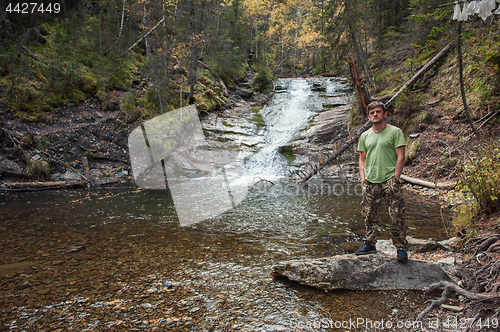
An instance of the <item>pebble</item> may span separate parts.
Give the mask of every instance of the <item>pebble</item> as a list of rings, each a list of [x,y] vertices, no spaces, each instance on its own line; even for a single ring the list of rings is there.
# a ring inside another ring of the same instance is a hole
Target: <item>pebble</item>
[[[164,281],[166,280],[162,281],[162,287],[169,289],[172,289],[173,287],[173,286],[172,282],[168,281]]]

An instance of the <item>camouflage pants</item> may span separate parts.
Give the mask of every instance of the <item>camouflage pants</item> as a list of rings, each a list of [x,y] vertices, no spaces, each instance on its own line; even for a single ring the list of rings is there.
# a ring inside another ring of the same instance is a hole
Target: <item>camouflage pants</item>
[[[404,201],[402,196],[401,185],[397,181],[395,177],[392,178],[382,183],[371,183],[366,180],[363,184],[363,192],[362,213],[366,227],[366,233],[364,237],[364,242],[376,245],[376,240],[380,218],[381,199],[383,196],[391,223],[392,230],[391,235],[393,244],[398,248],[406,250],[408,246],[406,238],[405,219],[405,212]]]

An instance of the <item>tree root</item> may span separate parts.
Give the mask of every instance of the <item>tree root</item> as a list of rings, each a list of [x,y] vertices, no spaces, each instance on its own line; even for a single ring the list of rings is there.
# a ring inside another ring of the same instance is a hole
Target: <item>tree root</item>
[[[444,288],[441,297],[437,300],[432,301],[432,304],[419,314],[417,320],[422,321],[425,317],[428,314],[434,309],[439,308],[445,301],[449,299],[452,294],[455,293],[462,296],[471,301],[478,302],[491,302],[500,301],[500,294],[496,293],[490,294],[473,293],[462,288],[455,284],[445,281],[441,281],[441,282],[433,284],[426,288],[424,292],[429,293],[435,290]]]
[[[473,256],[476,256],[481,253],[488,250],[491,246],[497,243],[500,239],[500,234],[493,234],[495,235],[490,235],[488,236],[470,239],[466,244],[465,246],[465,250],[471,252]]]
[[[485,236],[477,237],[469,240],[466,244],[464,249],[465,253],[470,255],[469,259],[462,267],[462,287],[445,281],[431,285],[425,290],[427,294],[437,289],[444,289],[439,299],[432,301],[432,304],[419,314],[418,318],[421,322],[432,310],[439,308],[449,297],[455,294],[461,297],[461,303],[465,305],[463,310],[461,316],[467,317],[468,326],[466,330],[485,331],[490,327],[480,325],[484,319],[500,319],[500,262],[498,253],[500,246],[500,234],[491,234]]]

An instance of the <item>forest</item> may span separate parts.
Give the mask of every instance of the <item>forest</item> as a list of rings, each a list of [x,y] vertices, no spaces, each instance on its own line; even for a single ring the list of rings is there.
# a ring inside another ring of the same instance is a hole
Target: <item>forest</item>
[[[106,104],[111,98],[110,91],[129,91],[143,79],[149,86],[146,93],[129,97],[128,103],[131,118],[161,113],[181,105],[175,92],[182,84],[190,92],[185,96],[194,103],[195,84],[214,75],[231,89],[245,77],[250,52],[254,52],[252,68],[257,72],[256,89],[265,91],[274,77],[289,77],[305,75],[348,75],[347,56],[354,57],[369,87],[377,94],[388,93],[395,89],[433,54],[455,39],[457,22],[452,20],[454,7],[443,1],[434,0],[418,1],[401,0],[351,1],[295,1],[238,0],[230,1],[62,1],[58,3],[43,0],[38,7],[22,8],[22,4],[4,0],[0,7],[2,13],[0,41],[1,45],[0,107],[8,108],[23,120],[34,122],[50,122],[50,112],[59,105],[74,104],[93,96]],[[478,97],[472,108],[498,102],[498,69],[499,63],[498,14],[482,21],[477,15],[465,23],[463,34],[468,56],[472,59],[467,68],[467,82]],[[208,108],[221,108],[225,98],[212,98],[220,93],[216,83],[208,96]],[[174,67],[177,61],[186,74],[176,78]]]

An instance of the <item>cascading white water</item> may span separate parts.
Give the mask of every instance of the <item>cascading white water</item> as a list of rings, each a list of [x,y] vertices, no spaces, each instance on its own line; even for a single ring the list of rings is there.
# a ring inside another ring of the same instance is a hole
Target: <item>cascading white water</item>
[[[266,126],[265,146],[259,152],[248,158],[245,162],[246,175],[250,177],[257,177],[268,179],[274,179],[282,177],[286,175],[286,160],[284,156],[279,153],[279,148],[286,145],[295,138],[300,131],[306,127],[308,122],[314,114],[308,106],[308,100],[313,94],[310,87],[310,83],[304,79],[295,79],[291,80],[280,80],[277,84],[287,87],[287,92],[276,94],[271,103],[260,111],[260,113],[265,122]]]

